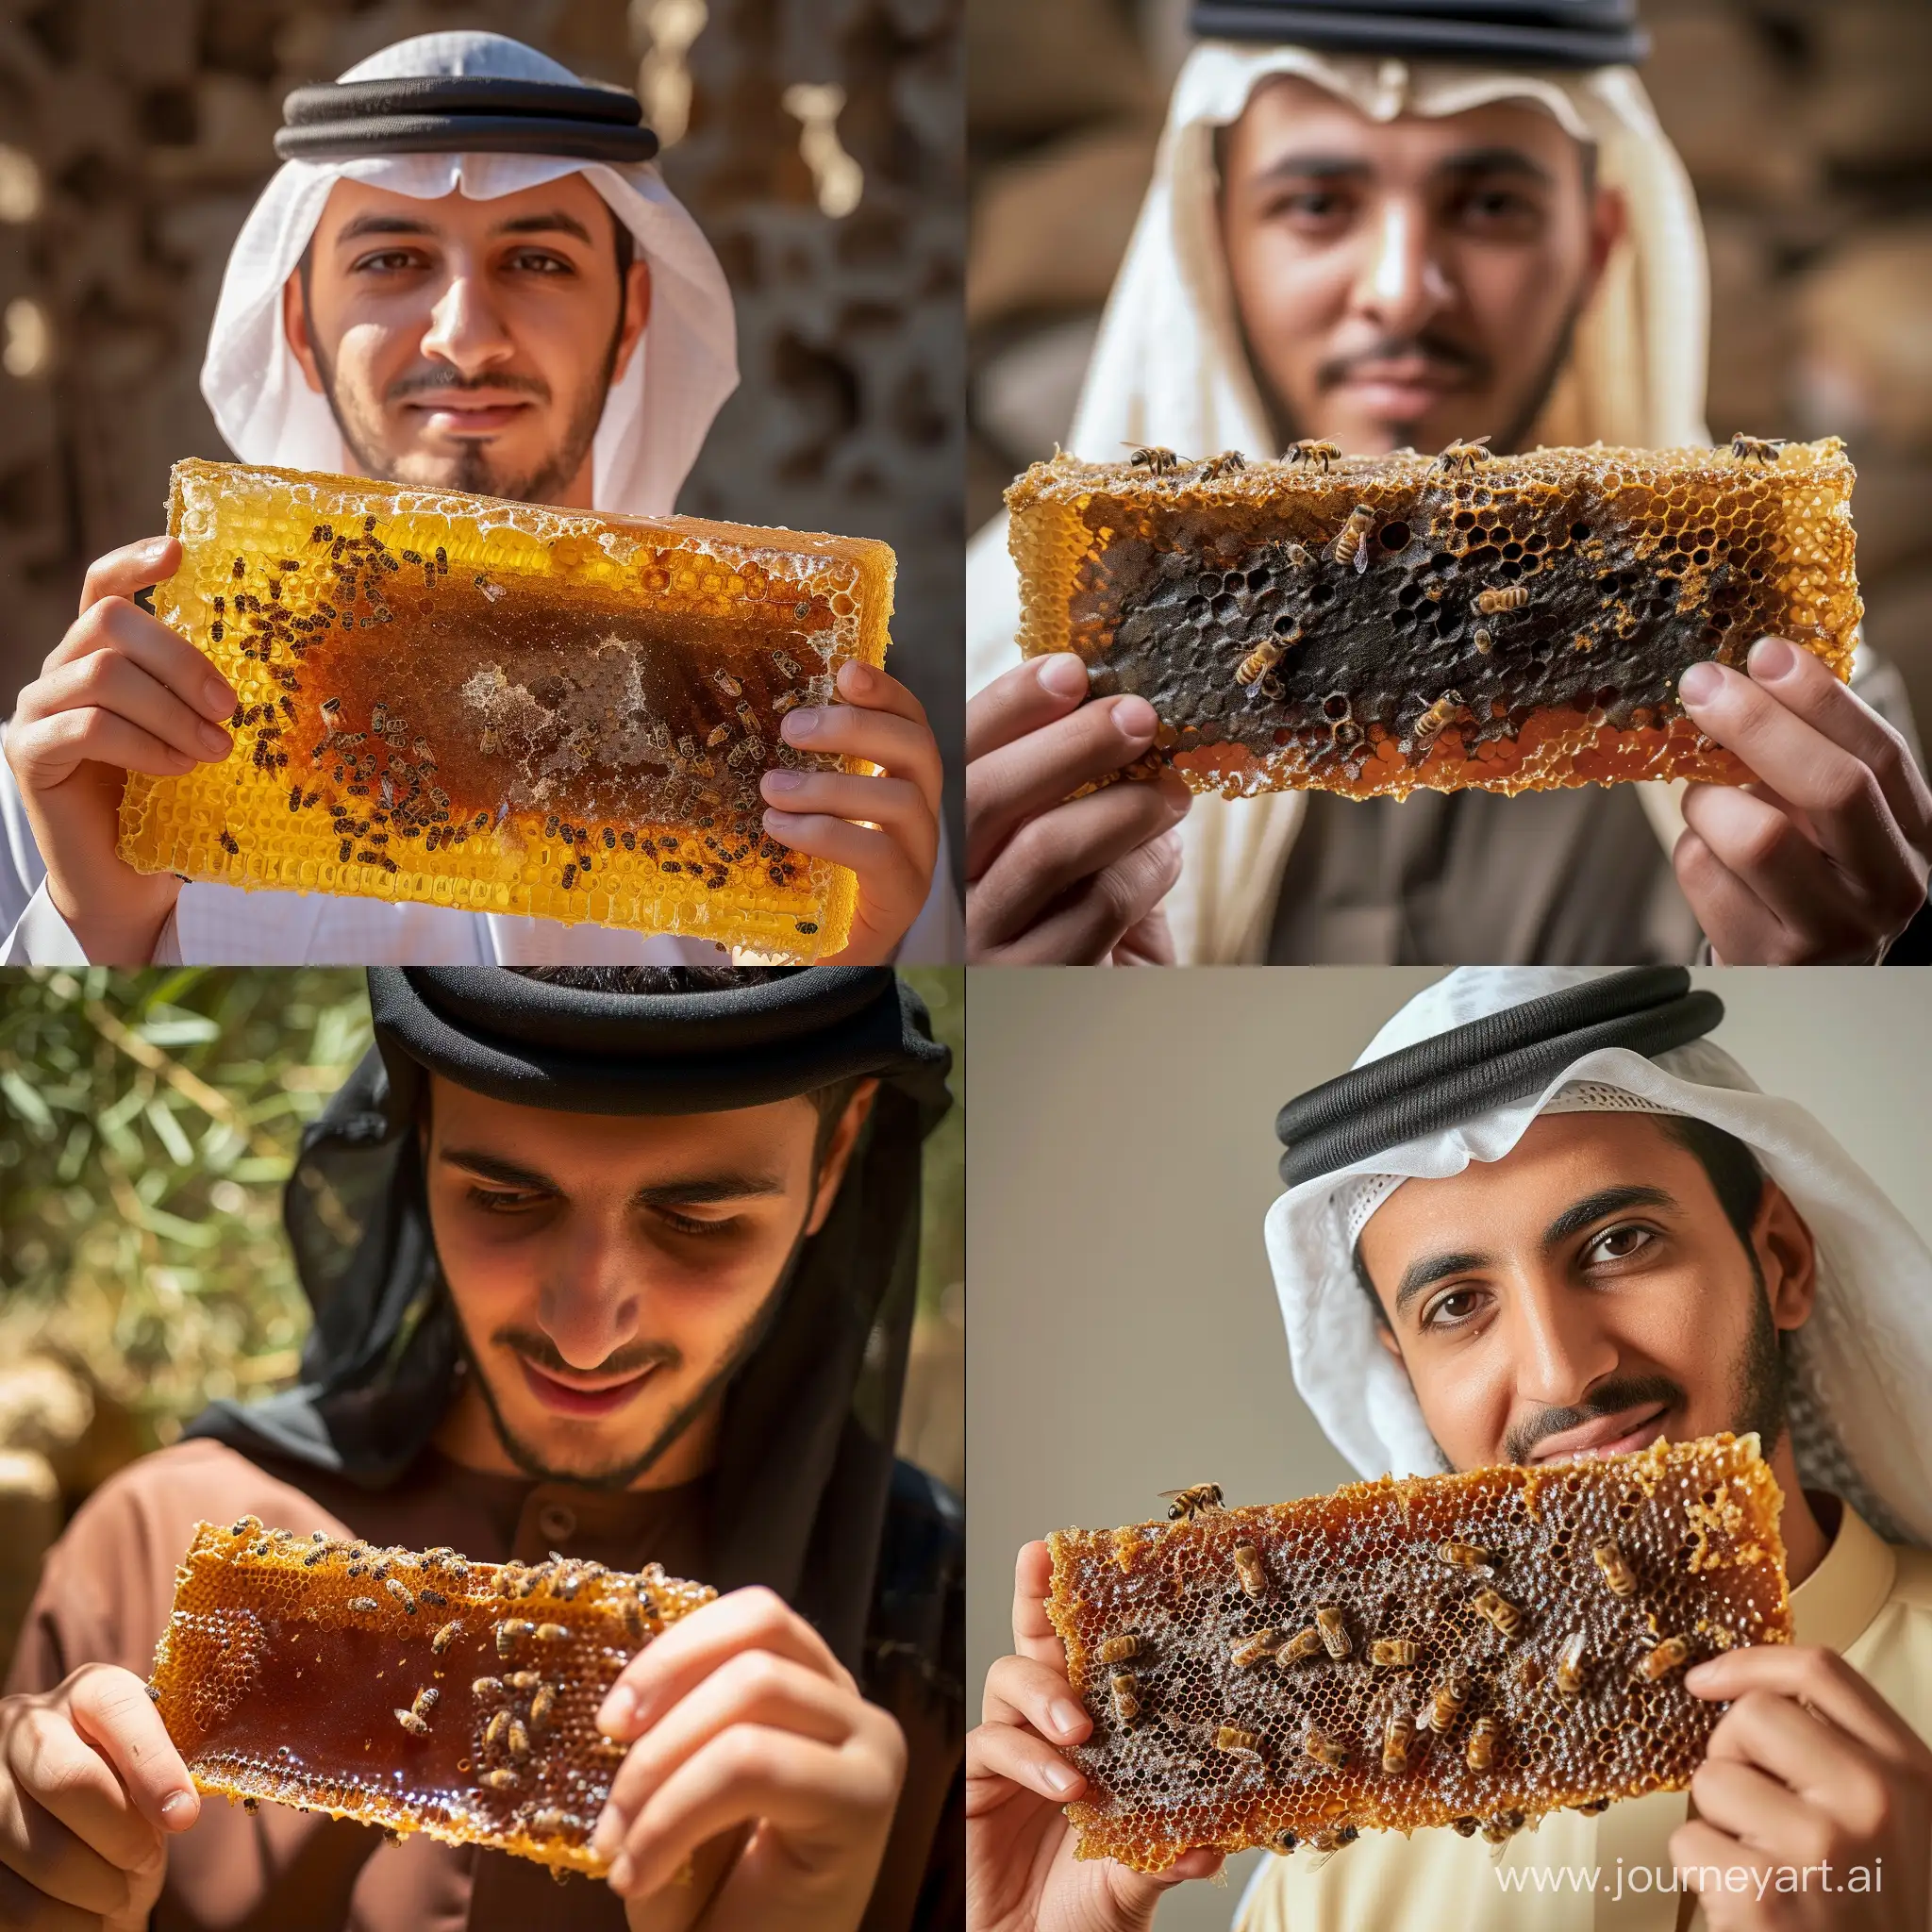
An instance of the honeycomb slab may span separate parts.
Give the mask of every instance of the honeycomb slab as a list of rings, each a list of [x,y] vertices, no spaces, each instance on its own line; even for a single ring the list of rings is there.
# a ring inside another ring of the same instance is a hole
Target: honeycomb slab
[[[1739,666],[1758,636],[1784,635],[1848,678],[1859,617],[1850,500],[1855,473],[1838,440],[1819,443],[1657,451],[1547,448],[1491,459],[1477,451],[1223,465],[1154,459],[1095,466],[1062,456],[1030,469],[1008,490],[1010,544],[1021,575],[1024,654],[1074,651],[1087,662],[1094,694],[1140,693],[1160,717],[1155,753],[1196,789],[1230,795],[1313,788],[1355,797],[1477,788],[1507,793],[1562,785],[1670,777],[1739,783],[1749,772],[1690,724],[1675,696],[1682,671],[1703,658]]]
[[[1266,1507],[1201,1507],[1186,1520],[1053,1535],[1049,1616],[1065,1644],[1070,1679],[1094,1724],[1090,1742],[1066,1754],[1088,1777],[1092,1796],[1068,1807],[1081,1855],[1159,1872],[1191,1847],[1332,1850],[1367,1829],[1450,1825],[1500,1841],[1549,1811],[1688,1786],[1722,1710],[1683,1690],[1685,1669],[1733,1646],[1791,1641],[1777,1485],[1753,1437],[1720,1436],[1598,1459],[1350,1485],[1329,1496]]]
[[[263,1799],[406,1833],[492,1847],[551,1866],[598,1875],[606,1869],[589,1842],[625,1750],[595,1729],[595,1712],[625,1664],[665,1627],[714,1597],[708,1587],[671,1579],[654,1568],[633,1574],[560,1557],[540,1566],[473,1563],[452,1550],[409,1551],[267,1529],[252,1516],[225,1528],[201,1523],[178,1570],[171,1618],[158,1642],[149,1691],[199,1790],[256,1805]]]
[[[851,872],[782,847],[763,832],[759,779],[773,766],[871,772],[871,765],[798,752],[778,735],[786,709],[831,700],[836,671],[849,658],[878,666],[887,648],[895,560],[884,543],[675,518],[623,518],[287,471],[188,460],[173,471],[167,525],[184,547],[179,570],[154,592],[154,610],[209,657],[239,693],[231,756],[175,779],[130,774],[121,811],[120,855],[137,868],[242,886],[370,896],[698,937],[765,958],[808,961],[844,946],[857,897]]]

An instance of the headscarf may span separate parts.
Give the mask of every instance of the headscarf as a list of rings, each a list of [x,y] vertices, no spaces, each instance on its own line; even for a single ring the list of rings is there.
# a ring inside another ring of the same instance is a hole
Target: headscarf
[[[392,193],[434,200],[457,190],[475,200],[495,198],[580,172],[631,233],[652,276],[652,304],[646,330],[624,375],[608,391],[592,447],[592,503],[599,509],[625,514],[667,515],[719,408],[737,385],[735,313],[725,276],[708,242],[651,162],[615,165],[563,154],[411,152],[285,161],[252,209],[229,256],[201,376],[201,390],[229,447],[244,462],[341,473],[348,467],[347,451],[326,398],[310,389],[284,337],[281,290],[306,250],[335,181],[352,178]],[[423,35],[391,45],[344,72],[343,84],[444,75],[575,86],[571,71],[519,42],[492,33],[455,31]]]
[[[1257,89],[1277,75],[1310,80],[1380,123],[1407,113],[1438,118],[1502,99],[1538,103],[1574,137],[1596,143],[1598,182],[1624,194],[1630,223],[1576,328],[1570,357],[1527,440],[1530,443],[1674,447],[1709,442],[1703,416],[1707,339],[1707,266],[1693,189],[1633,68],[1617,65],[1583,70],[1318,51],[1311,46],[1204,40],[1194,46],[1178,75],[1142,209],[1109,296],[1067,446],[1086,460],[1117,461],[1125,443],[1163,445],[1194,457],[1228,449],[1279,456],[1237,322],[1216,209],[1215,131],[1238,120]],[[1165,904],[1182,962],[1260,959],[1281,873],[1306,804],[1303,793],[1278,792],[1238,801],[1198,795],[1181,826],[1182,877]],[[973,540],[967,568],[969,688],[975,690],[1014,666],[1020,595],[1001,515]],[[1393,15],[1482,14],[1498,8],[1370,6],[1398,38],[1412,24]],[[1640,788],[1661,837],[1682,828],[1665,788]]]
[[[1844,1498],[1888,1538],[1932,1545],[1932,1451],[1919,1421],[1932,1367],[1932,1254],[1896,1208],[1815,1119],[1796,1103],[1762,1093],[1729,1054],[1704,1037],[1723,1012],[1712,994],[1688,994],[1689,975],[1677,967],[1603,975],[1585,968],[1459,968],[1410,1001],[1383,1027],[1354,1065],[1378,1072],[1385,1094],[1338,1082],[1285,1110],[1287,1189],[1267,1213],[1266,1241],[1298,1390],[1330,1440],[1363,1475],[1438,1473],[1444,1466],[1403,1367],[1382,1347],[1352,1258],[1362,1225],[1405,1177],[1443,1177],[1508,1155],[1534,1120],[1549,1112],[1644,1111],[1699,1119],[1744,1142],[1806,1221],[1816,1241],[1816,1300],[1808,1322],[1788,1334],[1789,1424],[1801,1478]]]
[[[881,1081],[870,1119],[823,1228],[803,1242],[758,1342],[726,1392],[714,1487],[716,1587],[766,1583],[809,1618],[848,1665],[858,1658],[893,1462],[893,1446],[916,1297],[922,1141],[948,1108],[949,1050],[933,1040],[924,1003],[887,968],[810,968],[728,988],[645,993],[586,991],[496,968],[370,970],[375,1043],[305,1137],[285,1197],[285,1221],[301,1281],[315,1314],[297,1388],[250,1407],[216,1402],[188,1430],[381,1488],[400,1477],[432,1436],[455,1391],[459,1336],[433,1251],[418,1144],[417,1098],[427,1072],[515,1105],[604,1114],[685,1114],[752,1107],[866,1075]]]

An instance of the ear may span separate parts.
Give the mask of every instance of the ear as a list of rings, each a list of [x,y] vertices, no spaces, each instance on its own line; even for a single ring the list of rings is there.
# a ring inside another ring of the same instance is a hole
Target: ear
[[[641,256],[633,259],[627,271],[624,320],[612,366],[611,384],[622,379],[648,323],[653,294],[653,287],[648,262]]]
[[[1586,300],[1594,294],[1612,254],[1628,231],[1628,203],[1621,188],[1600,186],[1595,189],[1590,217],[1590,246],[1586,293]]]
[[[1798,1328],[1808,1319],[1815,1303],[1817,1281],[1816,1242],[1809,1226],[1781,1189],[1767,1179],[1753,1225],[1752,1247],[1762,1274],[1774,1324],[1780,1331]]]
[[[282,323],[286,341],[296,360],[311,391],[322,393],[324,386],[314,350],[299,266],[289,275],[282,288]]]
[[[1390,1357],[1400,1364],[1403,1360],[1402,1353],[1399,1341],[1392,1329],[1386,1321],[1377,1321],[1375,1324],[1376,1340]]]
[[[868,1078],[858,1085],[827,1144],[821,1163],[817,1188],[805,1233],[816,1234],[823,1225],[835,1200],[861,1130],[873,1108],[878,1087],[878,1080]]]

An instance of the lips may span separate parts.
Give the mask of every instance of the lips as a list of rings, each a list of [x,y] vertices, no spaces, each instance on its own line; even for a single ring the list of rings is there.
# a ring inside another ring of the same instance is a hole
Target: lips
[[[656,1364],[632,1376],[593,1386],[564,1380],[545,1373],[520,1359],[519,1366],[534,1396],[553,1412],[576,1417],[603,1417],[613,1413],[634,1399],[656,1370]]]
[[[1574,1429],[1546,1438],[1532,1451],[1530,1462],[1536,1464],[1570,1458],[1599,1457],[1646,1447],[1665,1432],[1659,1425],[1669,1411],[1669,1404],[1649,1403],[1622,1410]]]
[[[513,418],[530,406],[519,401],[464,404],[439,401],[408,406],[424,416],[425,428],[443,434],[475,435],[494,433],[508,425]]]

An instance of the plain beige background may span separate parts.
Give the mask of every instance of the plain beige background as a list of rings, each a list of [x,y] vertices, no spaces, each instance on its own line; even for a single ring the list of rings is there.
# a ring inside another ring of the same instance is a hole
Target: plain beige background
[[[969,1671],[974,1710],[986,1666],[1008,1647],[1013,1556],[1023,1542],[1058,1525],[1104,1526],[1158,1515],[1158,1491],[1204,1479],[1221,1481],[1233,1503],[1271,1502],[1323,1491],[1352,1475],[1296,1396],[1262,1243],[1262,1217],[1279,1191],[1273,1118],[1285,1099],[1347,1068],[1384,1020],[1440,970],[1270,968],[1132,971],[980,969],[969,974],[974,1102],[968,1127],[968,1333]],[[1807,1104],[1931,1239],[1932,973],[1739,969],[1696,975],[1724,998],[1728,1015],[1716,1035],[1762,1086]],[[1183,1886],[1162,1904],[1159,1932],[1225,1931],[1255,1853],[1230,1862],[1230,1890]]]

